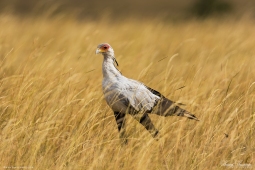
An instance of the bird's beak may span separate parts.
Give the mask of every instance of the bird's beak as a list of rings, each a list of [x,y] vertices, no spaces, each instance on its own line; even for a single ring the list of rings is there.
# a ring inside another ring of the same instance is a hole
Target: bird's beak
[[[98,54],[102,52],[103,51],[99,48],[97,48],[95,53]]]

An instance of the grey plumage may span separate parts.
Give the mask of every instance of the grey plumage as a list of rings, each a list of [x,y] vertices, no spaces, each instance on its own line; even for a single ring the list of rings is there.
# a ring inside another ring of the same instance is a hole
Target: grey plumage
[[[130,114],[144,126],[151,134],[154,138],[158,134],[158,130],[154,126],[151,121],[148,115],[150,113],[154,113],[161,116],[173,116],[173,115],[186,117],[190,119],[198,120],[196,116],[183,109],[182,109],[173,102],[165,97],[157,91],[148,87],[142,83],[138,81],[131,79],[127,78],[121,74],[117,68],[115,67],[114,63],[117,62],[114,56],[114,52],[111,46],[107,43],[103,43],[98,45],[96,52],[97,54],[100,53],[104,56],[102,67],[103,75],[103,80],[102,84],[104,96],[107,103],[111,108],[114,112],[115,117],[121,136],[123,136],[124,131],[123,127],[125,123],[125,114]]]

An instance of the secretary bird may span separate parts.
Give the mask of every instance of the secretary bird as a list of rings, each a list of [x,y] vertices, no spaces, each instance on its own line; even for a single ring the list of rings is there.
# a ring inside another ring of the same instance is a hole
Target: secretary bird
[[[148,114],[153,113],[162,116],[180,116],[190,118],[188,119],[198,120],[196,116],[178,106],[172,101],[163,96],[162,94],[138,81],[131,79],[127,78],[121,74],[119,70],[115,67],[115,62],[118,67],[117,61],[114,55],[114,50],[110,45],[106,43],[102,43],[97,46],[96,53],[97,54],[101,53],[104,58],[102,66],[103,78],[102,86],[105,100],[112,110],[113,110],[118,129],[120,133],[120,137],[122,138],[125,131],[124,125],[125,123],[125,115],[128,113],[133,117],[147,129],[154,138],[157,136],[159,131],[155,128]]]

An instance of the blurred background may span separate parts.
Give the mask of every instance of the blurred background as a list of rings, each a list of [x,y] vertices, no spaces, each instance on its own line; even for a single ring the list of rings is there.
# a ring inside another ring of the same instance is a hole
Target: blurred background
[[[18,166],[34,167],[33,169],[142,169],[150,170],[161,169],[225,169],[224,165],[242,163],[251,169],[255,166],[255,67],[255,0],[90,0],[0,0],[0,130],[0,167],[22,169]],[[119,64],[118,68],[126,77],[142,81],[148,86],[160,92],[168,98],[179,103],[183,103],[182,107],[197,116],[202,121],[196,122],[176,117],[164,118],[151,115],[152,120],[163,138],[157,142],[152,139],[150,134],[135,120],[128,116],[127,135],[130,141],[125,148],[120,145],[118,132],[112,111],[105,102],[101,88],[102,76],[101,65],[103,59],[101,55],[94,55],[97,45],[103,42],[111,43]],[[232,169],[245,168],[236,166]]]
[[[255,17],[255,1],[251,0],[156,0],[139,0],[141,1],[133,0],[113,0],[109,1],[97,0],[90,1],[86,0],[21,0],[0,0],[0,13],[11,13],[22,17],[29,16],[40,16],[45,15],[50,17],[57,16],[74,16],[78,19],[98,19],[107,17],[108,19],[115,20],[127,18],[144,19],[158,18],[165,19],[187,19],[196,17],[197,18],[205,18],[210,16],[217,17],[227,16],[236,19],[244,16]]]

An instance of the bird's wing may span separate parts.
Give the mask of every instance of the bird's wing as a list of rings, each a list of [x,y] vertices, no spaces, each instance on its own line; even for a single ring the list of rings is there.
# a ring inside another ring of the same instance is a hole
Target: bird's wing
[[[157,96],[161,98],[165,98],[161,93],[147,86],[145,86],[150,92]]]
[[[157,103],[160,98],[161,97],[155,94],[151,91],[143,84],[137,81],[130,79],[129,80],[129,81],[122,90],[122,95],[126,97],[129,102],[130,106],[131,106],[137,111],[151,111],[153,108]]]

